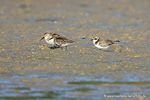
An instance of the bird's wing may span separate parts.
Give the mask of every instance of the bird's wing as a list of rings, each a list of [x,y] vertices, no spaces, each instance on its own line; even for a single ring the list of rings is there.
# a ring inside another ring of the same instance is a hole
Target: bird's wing
[[[102,46],[106,46],[111,45],[114,43],[110,40],[102,40],[98,43]]]
[[[108,43],[108,45],[112,45],[114,42],[111,40],[105,40],[106,43]]]
[[[52,33],[53,37],[56,36],[60,36],[60,35],[56,33]]]
[[[73,41],[61,36],[57,37],[55,39],[56,44],[67,43],[73,43],[75,41]]]

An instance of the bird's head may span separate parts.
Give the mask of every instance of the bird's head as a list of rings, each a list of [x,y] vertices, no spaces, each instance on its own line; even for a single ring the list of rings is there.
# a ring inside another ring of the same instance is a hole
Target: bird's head
[[[49,39],[53,38],[53,34],[51,33],[45,32],[47,33],[44,33],[43,37],[39,40],[48,39]]]
[[[95,37],[90,40],[94,42],[100,39],[99,37]]]

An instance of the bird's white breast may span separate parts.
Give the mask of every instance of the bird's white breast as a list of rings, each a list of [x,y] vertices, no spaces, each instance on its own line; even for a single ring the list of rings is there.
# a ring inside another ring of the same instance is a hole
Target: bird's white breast
[[[98,43],[96,44],[94,40],[93,42],[94,46],[95,46],[100,49],[106,49],[110,47],[108,46],[103,46]]]
[[[102,46],[98,44],[95,44],[96,47],[100,49],[106,49],[110,46]]]
[[[54,38],[50,39],[45,39],[45,40],[48,44],[52,45],[56,44],[54,42]]]

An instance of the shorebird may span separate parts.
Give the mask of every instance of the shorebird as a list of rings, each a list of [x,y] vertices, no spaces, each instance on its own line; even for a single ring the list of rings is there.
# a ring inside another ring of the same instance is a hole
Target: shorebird
[[[44,36],[39,40],[41,40],[45,39],[46,43],[49,44],[49,48],[53,49],[57,47],[54,41],[55,37],[61,36],[58,34],[50,32],[46,32],[45,34],[44,32]]]
[[[58,35],[60,34],[53,33],[49,32],[51,33],[45,33],[43,37],[42,36],[41,40],[44,39],[45,39],[46,43],[52,46],[50,46],[51,49],[58,48],[62,48],[63,50],[64,46],[67,50],[67,46],[74,42],[74,41],[71,40],[66,38],[66,37]]]
[[[121,42],[118,40],[113,40],[115,41],[111,40],[105,40],[98,38],[100,37],[96,37],[90,40],[93,41],[94,46],[102,50],[106,50],[107,49],[112,45],[117,42]]]

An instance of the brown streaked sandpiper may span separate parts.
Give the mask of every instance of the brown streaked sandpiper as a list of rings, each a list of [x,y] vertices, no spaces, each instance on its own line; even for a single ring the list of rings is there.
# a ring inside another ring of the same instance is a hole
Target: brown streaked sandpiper
[[[62,50],[64,46],[67,50],[67,46],[74,42],[74,41],[71,40],[66,38],[67,37],[61,36],[58,34],[50,32],[48,33],[49,32],[45,33],[43,37],[42,36],[41,40],[44,39],[45,39],[45,40],[47,44],[52,45],[50,47],[51,49],[58,48],[62,48]]]

